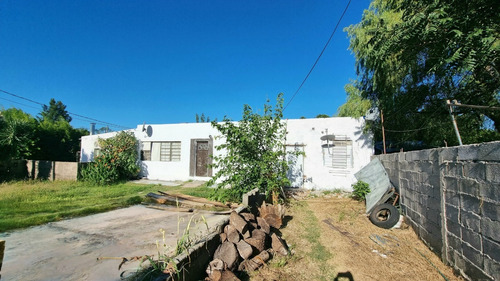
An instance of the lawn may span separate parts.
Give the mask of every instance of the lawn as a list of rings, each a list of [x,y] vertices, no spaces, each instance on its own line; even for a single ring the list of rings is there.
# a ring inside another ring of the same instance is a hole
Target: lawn
[[[107,186],[92,186],[83,182],[63,181],[21,181],[0,184],[0,232],[37,225],[68,218],[93,214],[141,203],[147,193],[159,190],[175,193],[180,193],[207,198],[211,190],[204,187],[193,188],[169,187],[154,185],[144,185],[132,183],[126,183]]]

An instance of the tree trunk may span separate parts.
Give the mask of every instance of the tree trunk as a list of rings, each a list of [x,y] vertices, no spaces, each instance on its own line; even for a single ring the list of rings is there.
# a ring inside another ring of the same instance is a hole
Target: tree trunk
[[[272,248],[274,251],[276,253],[283,256],[287,256],[289,253],[288,248],[284,241],[278,236],[274,233],[273,232],[271,236],[272,244]]]
[[[230,224],[225,226],[224,232],[225,232],[227,236],[227,240],[231,242],[236,244],[237,243],[240,241],[240,235],[236,228]]]
[[[255,216],[251,213],[240,213],[240,217],[241,216],[246,220],[244,221],[251,222],[255,222]]]
[[[236,245],[238,251],[240,255],[243,259],[247,259],[252,255],[253,251],[253,250],[250,244],[249,244],[243,240],[240,240]]]
[[[233,211],[230,216],[230,224],[236,228],[243,236],[246,231],[247,231],[248,227],[247,222],[239,215],[235,212]]]
[[[262,231],[263,231],[267,234],[271,233],[270,232],[270,227],[269,225],[264,218],[260,217],[257,217],[257,221],[258,225]]]
[[[256,229],[252,231],[252,236],[249,238],[244,239],[247,243],[254,247],[260,252],[264,251],[266,247],[265,248],[266,240],[266,235],[263,231]]]
[[[270,257],[268,251],[262,251],[260,254],[249,260],[245,260],[240,264],[238,269],[241,271],[251,272],[256,270],[257,269],[261,266],[265,264]]]
[[[214,259],[219,259],[223,261],[227,266],[227,268],[232,269],[235,265],[237,261],[239,256],[237,250],[235,246],[232,242],[227,241],[223,243],[217,248],[217,249],[214,254]]]
[[[277,229],[281,228],[282,222],[282,218],[284,214],[284,210],[282,205],[267,205],[264,201],[262,205],[259,209],[260,216],[265,219],[268,224],[273,227]]]

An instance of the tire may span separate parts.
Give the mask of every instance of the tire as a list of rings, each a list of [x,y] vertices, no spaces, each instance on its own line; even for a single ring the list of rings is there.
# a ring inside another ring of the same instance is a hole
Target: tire
[[[369,218],[372,223],[377,226],[382,228],[389,229],[396,225],[399,220],[400,216],[399,212],[396,207],[391,204],[384,203],[376,206],[370,214]]]

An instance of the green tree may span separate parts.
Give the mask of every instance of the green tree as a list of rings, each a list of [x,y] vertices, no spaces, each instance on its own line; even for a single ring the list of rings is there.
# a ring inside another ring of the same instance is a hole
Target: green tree
[[[9,159],[28,159],[38,150],[37,143],[37,138],[36,134],[37,122],[35,118],[19,109],[13,108],[0,111],[0,146],[1,154],[0,158],[4,160]]]
[[[374,0],[364,13],[361,22],[346,29],[350,37],[350,48],[355,55],[359,83],[358,87],[364,97],[372,101],[384,113],[384,122],[388,139],[401,143],[418,140],[424,141],[426,146],[441,146],[444,139],[450,144],[457,144],[445,103],[446,99],[455,99],[464,104],[491,106],[500,106],[500,77],[498,67],[500,47],[500,5],[494,0],[475,0],[467,1],[445,0],[441,1],[427,0],[420,1],[402,0],[387,1]],[[466,108],[456,108],[458,125],[461,130],[465,143],[499,139],[500,119],[500,111]],[[490,119],[495,131],[489,130],[484,123]],[[380,129],[380,119],[372,128],[377,133]]]
[[[80,138],[90,133],[85,129],[74,129],[66,120],[60,119],[56,121],[43,120],[39,122],[37,132],[38,139],[37,144],[40,149],[33,154],[34,159],[57,161],[75,161],[78,153],[80,150]]]
[[[66,105],[64,105],[61,101],[57,101],[53,98],[51,98],[51,99],[48,106],[47,105],[43,105],[43,111],[40,113],[42,122],[43,121],[56,122],[62,119],[63,120],[67,121],[68,123],[72,121],[72,117],[71,117],[66,109]]]
[[[212,126],[216,128],[222,135],[217,138],[225,138],[225,143],[215,147],[219,151],[224,151],[223,156],[214,156],[214,162],[213,167],[219,169],[209,183],[214,184],[216,180],[221,179],[220,187],[230,187],[223,191],[229,201],[241,201],[242,195],[255,188],[265,193],[267,197],[278,194],[283,186],[289,183],[286,177],[288,165],[285,159],[285,142],[286,130],[285,125],[281,122],[283,106],[283,98],[281,93],[274,108],[268,102],[264,106],[264,110],[262,115],[255,113],[249,105],[244,105],[242,119],[238,122],[233,122],[226,118],[220,123],[212,122]]]
[[[330,118],[330,116],[326,114],[319,114],[315,117],[318,118]]]
[[[337,116],[342,117],[352,117],[356,118],[363,117],[366,113],[371,107],[371,103],[370,100],[363,98],[360,90],[356,86],[354,81],[350,83],[345,85],[344,89],[345,89],[347,95],[347,99],[345,103],[339,107],[337,112]]]
[[[100,149],[100,155],[94,157],[94,161],[84,168],[82,172],[82,178],[84,180],[97,185],[107,185],[132,178],[136,177],[140,170],[138,163],[138,142],[133,133],[122,131],[119,132],[113,137],[105,139],[99,139],[98,142]]]

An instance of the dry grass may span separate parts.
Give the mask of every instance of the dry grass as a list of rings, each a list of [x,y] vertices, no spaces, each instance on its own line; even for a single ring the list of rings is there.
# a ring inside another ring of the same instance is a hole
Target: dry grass
[[[295,253],[291,258],[274,260],[265,268],[251,275],[251,280],[350,280],[346,276],[352,275],[352,280],[445,280],[433,265],[449,280],[464,280],[455,276],[450,268],[444,265],[437,256],[433,253],[420,241],[411,228],[387,230],[379,228],[371,224],[364,213],[364,204],[348,198],[314,198],[301,201],[293,201],[287,215],[291,217],[285,228],[281,230],[284,237]],[[380,246],[370,239],[371,235],[390,238],[395,242]],[[322,220],[329,220],[338,230],[333,229]],[[343,234],[337,230],[348,233]],[[383,258],[380,254],[387,255]]]

